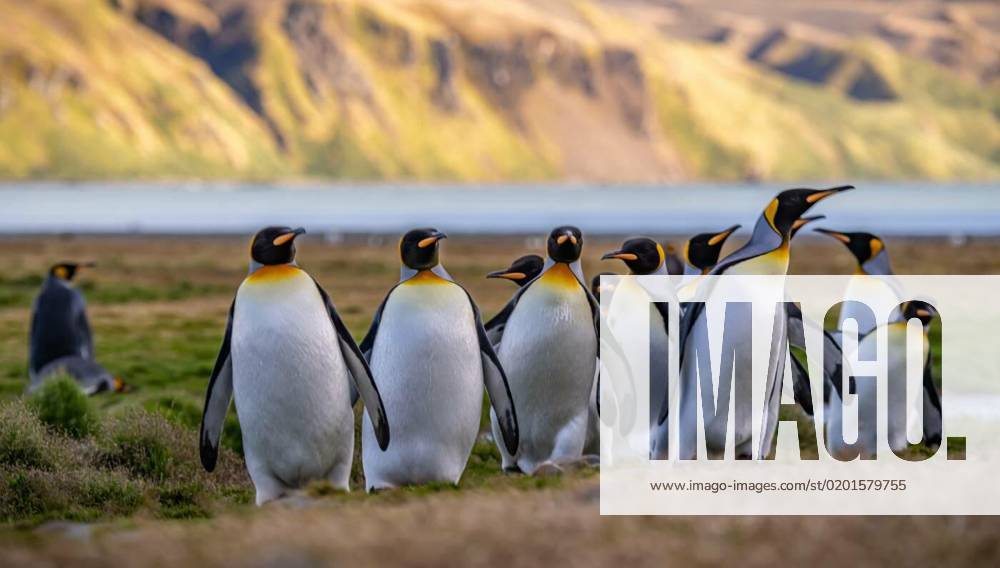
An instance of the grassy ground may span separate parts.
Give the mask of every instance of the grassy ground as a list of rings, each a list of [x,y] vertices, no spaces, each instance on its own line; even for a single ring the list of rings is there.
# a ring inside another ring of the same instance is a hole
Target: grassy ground
[[[217,475],[204,475],[197,466],[195,433],[204,392],[225,323],[225,313],[246,268],[246,243],[234,238],[115,238],[24,238],[0,240],[0,401],[21,414],[4,422],[36,433],[40,426],[16,403],[26,384],[27,339],[30,302],[48,265],[60,260],[97,260],[99,267],[79,277],[89,300],[99,359],[134,388],[127,395],[105,394],[91,399],[101,412],[98,432],[77,440],[50,434],[39,455],[50,463],[35,477],[16,478],[17,468],[0,469],[8,488],[0,496],[11,507],[10,495],[59,502],[61,492],[38,494],[42,482],[65,491],[90,491],[92,506],[35,512],[6,520],[0,536],[2,564],[32,563],[40,553],[57,561],[108,559],[113,563],[252,561],[273,564],[331,558],[371,562],[392,559],[418,564],[539,563],[569,555],[583,564],[675,557],[699,564],[738,558],[758,565],[779,558],[807,558],[839,542],[838,558],[970,561],[1000,555],[995,521],[979,519],[615,519],[598,517],[596,479],[592,470],[574,471],[558,479],[501,476],[495,450],[486,441],[477,445],[460,489],[434,486],[373,496],[362,495],[357,475],[352,495],[336,495],[323,485],[312,486],[305,497],[258,511],[248,505],[253,492],[241,468],[235,418],[228,426],[225,452]],[[300,242],[300,263],[328,289],[352,332],[362,337],[375,307],[397,278],[396,239],[358,238],[332,244],[310,235]],[[484,273],[504,267],[512,258],[542,246],[539,239],[454,237],[444,244],[443,260],[451,273],[471,291],[487,316],[499,309],[514,289],[510,283],[482,279]],[[937,240],[889,240],[898,273],[995,273],[1000,271],[1000,242],[975,240],[959,247]],[[849,273],[853,261],[838,243],[804,238],[793,250],[793,273]],[[163,475],[148,477],[146,448],[122,436],[130,432],[154,432],[166,439]],[[54,517],[111,521],[96,527],[55,531],[76,540],[52,537],[48,529],[25,530]],[[622,266],[595,260],[618,243],[607,239],[587,241],[585,269],[619,271]],[[67,468],[95,476],[97,485],[61,472]],[[112,496],[101,492],[120,486],[133,493]],[[214,517],[200,522],[168,521],[177,517]],[[15,481],[24,489],[20,494],[9,489]]]

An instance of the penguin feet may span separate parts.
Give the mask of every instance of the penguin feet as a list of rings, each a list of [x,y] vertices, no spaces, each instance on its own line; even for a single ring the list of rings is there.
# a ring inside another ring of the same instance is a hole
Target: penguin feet
[[[508,465],[503,467],[503,472],[506,474],[516,475],[517,474],[523,474],[523,471],[516,463],[512,465]]]
[[[540,477],[544,478],[551,477],[558,477],[564,474],[564,469],[555,463],[550,461],[547,461],[538,466],[534,471],[532,475],[536,477]]]

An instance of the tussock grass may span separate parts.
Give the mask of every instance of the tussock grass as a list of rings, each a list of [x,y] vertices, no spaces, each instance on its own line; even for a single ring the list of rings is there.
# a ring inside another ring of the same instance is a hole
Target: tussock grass
[[[45,424],[35,410],[38,405],[16,401],[0,406],[0,523],[29,526],[51,519],[82,521],[106,520],[140,513],[163,518],[202,518],[224,504],[248,503],[252,492],[239,458],[224,449],[217,473],[210,476],[201,469],[192,431],[171,423],[162,416],[137,409],[131,409],[119,415],[106,418],[97,428],[71,438],[61,426]]]
[[[47,379],[39,390],[29,399],[29,404],[42,423],[72,438],[83,438],[95,432],[99,421],[96,411],[88,397],[79,387],[73,378],[67,375],[61,375]]]

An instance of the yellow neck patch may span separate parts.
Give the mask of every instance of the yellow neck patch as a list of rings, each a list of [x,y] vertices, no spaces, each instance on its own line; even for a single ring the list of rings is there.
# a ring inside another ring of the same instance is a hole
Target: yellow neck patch
[[[433,272],[429,270],[422,270],[404,282],[404,285],[428,285],[426,284],[434,285],[447,284],[448,281]]]
[[[779,202],[777,199],[773,199],[772,201],[764,211],[764,215],[768,223],[775,232],[776,233],[780,234],[780,232],[777,228],[775,224],[775,217],[779,206]]]
[[[568,264],[564,263],[556,263],[543,274],[539,281],[545,285],[563,288],[576,288],[580,286],[576,278]]]
[[[247,282],[255,284],[277,282],[295,277],[302,272],[299,268],[288,264],[276,265],[265,266],[257,270],[247,278]]]

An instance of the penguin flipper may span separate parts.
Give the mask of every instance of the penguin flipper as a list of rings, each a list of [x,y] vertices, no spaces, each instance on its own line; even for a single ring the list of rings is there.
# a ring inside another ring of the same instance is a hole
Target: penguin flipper
[[[80,335],[80,344],[81,356],[86,359],[93,359],[95,356],[93,337],[86,310],[85,303],[80,295],[77,300],[78,306],[77,325]]]
[[[787,317],[788,341],[792,366],[793,392],[795,401],[808,415],[812,416],[814,411],[808,371],[807,353],[805,343],[803,318],[801,310],[797,303],[786,303]]]
[[[208,385],[200,430],[200,457],[203,467],[210,472],[214,470],[217,462],[220,439],[226,414],[233,396],[233,380],[232,363],[230,354],[235,303],[235,298],[229,311],[225,335]]]
[[[385,305],[388,299],[395,287],[393,287],[386,296],[378,307],[374,315],[368,331],[360,343],[359,348],[361,352],[370,364],[372,352],[377,334],[380,326],[381,320]]]
[[[485,387],[499,427],[501,431],[505,448],[510,456],[516,456],[519,444],[519,428],[513,399],[507,378],[494,349],[490,338],[482,322],[480,310],[469,293],[465,291],[473,310],[482,362],[483,375]]]
[[[314,280],[317,289],[323,300],[336,333],[343,358],[353,379],[353,383],[367,411],[380,447],[384,452],[388,447],[390,438],[389,425],[386,412],[380,395],[367,361],[361,350],[340,317],[330,297],[320,285]]]
[[[930,446],[940,445],[942,433],[942,406],[939,392],[933,380],[932,371],[932,357],[929,349],[924,366],[923,379],[924,398],[931,406],[936,411],[936,415],[928,415],[926,403],[924,406],[924,416],[923,420],[924,424],[923,433],[924,443]]]

